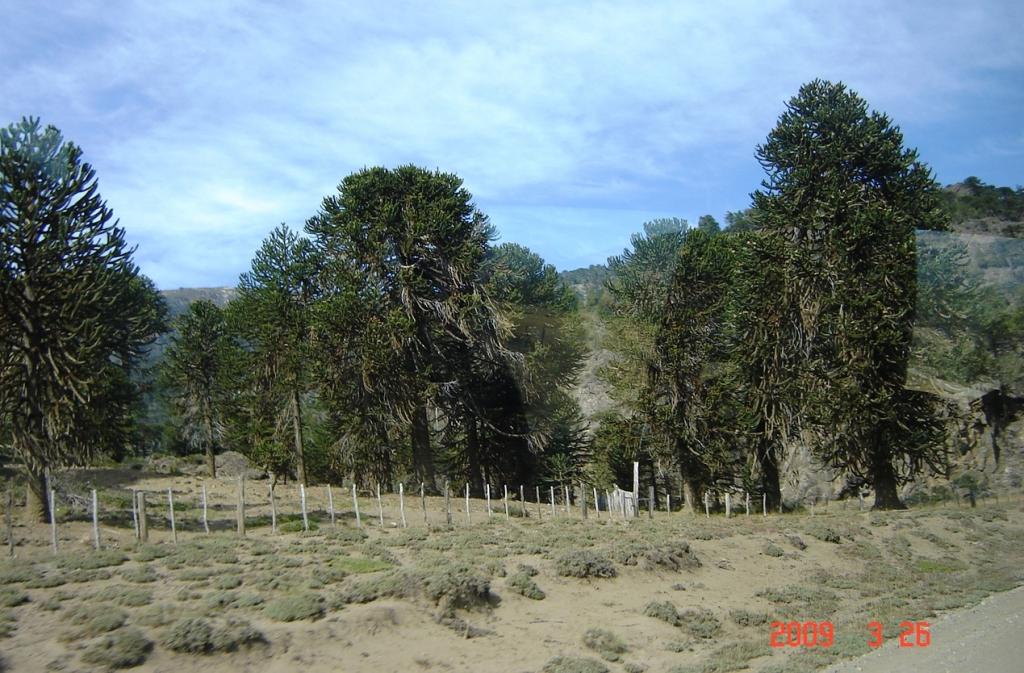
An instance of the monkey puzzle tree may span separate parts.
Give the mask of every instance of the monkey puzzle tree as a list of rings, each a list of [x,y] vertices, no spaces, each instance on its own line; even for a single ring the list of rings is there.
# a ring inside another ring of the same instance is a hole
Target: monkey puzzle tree
[[[163,382],[173,401],[175,410],[182,423],[182,430],[187,443],[193,448],[205,453],[209,477],[216,477],[216,447],[224,436],[226,428],[225,420],[239,384],[238,365],[240,352],[229,330],[223,311],[207,299],[191,303],[187,312],[175,321],[177,332],[164,355],[160,373]]]
[[[485,215],[478,210],[458,176],[408,165],[393,170],[377,167],[351,174],[340,183],[337,194],[324,199],[318,214],[306,223],[322,258],[325,300],[343,311],[362,312],[361,320],[350,320],[343,316],[326,316],[325,338],[336,343],[347,342],[354,356],[330,349],[346,361],[344,370],[352,373],[345,385],[357,387],[362,409],[377,409],[365,417],[379,417],[378,412],[409,431],[414,478],[436,489],[428,408],[454,409],[466,390],[459,352],[469,344],[489,360],[498,360],[500,321],[479,281],[479,272],[494,232]],[[374,307],[372,314],[363,314],[364,306]]]
[[[816,80],[801,87],[756,155],[769,176],[753,198],[765,235],[778,238],[785,247],[785,269],[806,349],[806,369],[812,383],[807,415],[818,431],[817,454],[826,462],[873,484],[876,508],[902,507],[896,489],[901,480],[928,463],[936,448],[936,433],[922,430],[933,427],[918,397],[905,393],[917,288],[915,229],[941,229],[946,226],[936,182],[913,150],[904,149],[902,133],[884,114],[869,111],[864,100],[841,84]]]
[[[308,386],[308,364],[310,360],[311,308],[317,297],[317,264],[312,243],[282,225],[273,230],[257,251],[251,264],[251,269],[240,277],[237,297],[228,306],[229,321],[246,343],[250,374],[257,374],[249,387],[251,394],[271,398],[266,401],[275,409],[274,418],[283,421],[270,424],[271,428],[289,427],[290,433],[272,432],[273,437],[263,439],[269,441],[281,441],[284,434],[290,434],[290,443],[294,450],[294,463],[299,483],[307,484],[302,403],[303,395]]]
[[[162,327],[166,310],[151,282],[139,273],[121,229],[98,192],[94,169],[82,160],[82,151],[51,126],[42,128],[38,119],[25,119],[0,131],[0,316],[0,441],[11,448],[24,467],[28,482],[27,516],[44,519],[48,511],[44,476],[46,468],[87,462],[94,453],[124,439],[131,387],[127,374]]]

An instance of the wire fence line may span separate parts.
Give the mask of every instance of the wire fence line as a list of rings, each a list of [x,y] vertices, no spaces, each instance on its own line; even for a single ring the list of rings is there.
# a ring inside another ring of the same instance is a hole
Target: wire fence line
[[[111,488],[77,491],[48,485],[50,543],[54,554],[60,550],[58,529],[72,524],[91,523],[90,541],[96,550],[120,537],[110,530],[131,534],[132,539],[145,542],[152,536],[177,544],[179,532],[204,535],[231,532],[243,537],[253,529],[269,530],[270,534],[301,532],[353,524],[359,528],[454,527],[504,520],[527,518],[540,521],[570,518],[625,521],[687,510],[682,500],[669,494],[657,499],[652,486],[647,494],[615,488],[606,490],[586,483],[535,486],[486,485],[484,498],[472,497],[469,484],[446,485],[441,496],[426,494],[426,484],[407,485],[401,482],[394,493],[383,493],[381,484],[371,488],[327,484],[309,487],[303,484],[271,486],[261,481],[238,478],[231,482],[203,480],[191,488]],[[725,496],[725,509],[710,506],[711,496],[706,491],[703,515],[722,512],[727,516],[759,514],[751,504],[765,497],[745,495],[742,512],[732,510],[730,495]],[[14,505],[13,491],[8,489],[5,511],[6,534],[10,556],[14,555],[17,544],[12,522]],[[770,513],[765,505],[760,513],[765,516]]]

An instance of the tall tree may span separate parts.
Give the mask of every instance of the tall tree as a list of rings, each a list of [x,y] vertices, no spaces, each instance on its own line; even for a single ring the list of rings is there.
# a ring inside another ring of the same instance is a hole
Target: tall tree
[[[34,519],[45,519],[48,512],[44,478],[46,468],[87,462],[95,452],[123,440],[130,389],[128,373],[163,326],[165,308],[151,282],[141,276],[113,214],[99,195],[94,169],[82,159],[82,151],[51,125],[43,129],[38,119],[26,119],[0,130],[0,316],[0,427],[0,442],[11,447],[25,469],[28,483],[27,515]]]
[[[767,173],[763,192],[754,193],[755,205],[765,232],[785,244],[787,282],[792,285],[807,349],[807,366],[815,394],[809,410],[818,432],[817,454],[828,463],[870,482],[875,490],[875,508],[902,507],[896,491],[900,481],[930,462],[936,451],[935,434],[928,431],[927,411],[913,406],[923,401],[904,392],[914,319],[917,280],[914,229],[944,229],[937,184],[914,150],[904,149],[902,133],[884,114],[869,111],[864,100],[841,84],[817,80],[801,87],[756,155]]]
[[[187,312],[174,321],[177,331],[164,355],[160,375],[167,390],[171,396],[187,442],[192,448],[205,453],[209,477],[216,477],[216,450],[225,435],[226,418],[238,387],[238,347],[229,330],[223,311],[209,300],[192,302]]]
[[[317,297],[317,263],[312,243],[282,224],[273,230],[255,254],[250,270],[240,276],[237,298],[228,306],[229,319],[248,346],[249,371],[261,373],[258,381],[253,381],[252,392],[257,395],[264,394],[271,396],[270,404],[279,412],[273,415],[282,422],[272,423],[273,430],[287,426],[289,433],[273,432],[268,441],[283,442],[292,446],[296,473],[299,483],[308,484],[304,447],[303,397],[308,387],[308,364],[311,358],[311,308]]]
[[[356,297],[376,309],[369,321],[344,321],[345,338],[355,346],[360,397],[371,399],[392,421],[408,428],[415,478],[435,490],[435,468],[431,440],[430,408],[452,409],[452,416],[467,388],[457,366],[459,350],[470,344],[494,361],[500,358],[502,321],[479,282],[479,272],[494,232],[485,215],[478,210],[458,176],[405,165],[393,170],[382,168],[365,169],[343,179],[336,194],[323,200],[319,213],[306,223],[323,258],[325,291],[343,297]],[[346,310],[360,310],[356,303],[345,299]]]

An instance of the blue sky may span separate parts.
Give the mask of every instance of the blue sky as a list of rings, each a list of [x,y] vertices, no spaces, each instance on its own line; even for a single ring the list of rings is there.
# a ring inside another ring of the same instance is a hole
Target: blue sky
[[[5,2],[0,79],[0,124],[35,114],[80,145],[99,175],[101,192],[138,248],[136,260],[160,287],[233,285],[265,235],[280,221],[299,228],[345,175],[364,166],[412,163],[458,173],[503,237],[529,246],[562,270],[597,263],[620,251],[644,221],[661,216],[697,217],[746,207],[763,174],[753,155],[800,84],[816,77],[844,81],[898,124],[943,185],[974,174],[989,183],[1016,186],[1024,182],[1024,5],[1018,1],[742,2],[344,2]]]

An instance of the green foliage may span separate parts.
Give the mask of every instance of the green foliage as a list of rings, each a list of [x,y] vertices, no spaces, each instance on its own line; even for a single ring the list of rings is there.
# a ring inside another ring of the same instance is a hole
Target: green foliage
[[[913,150],[904,150],[902,134],[883,113],[869,112],[866,103],[843,85],[817,80],[802,87],[756,154],[767,173],[766,191],[754,193],[765,235],[781,242],[785,251],[783,270],[802,323],[798,342],[804,342],[804,369],[811,395],[805,410],[819,437],[814,449],[824,462],[874,483],[877,508],[900,507],[896,489],[899,482],[927,468],[940,469],[944,456],[936,450],[944,435],[927,400],[905,390],[917,287],[917,268],[914,250],[915,229],[946,229],[936,184]]]
[[[625,642],[615,634],[605,629],[592,628],[587,630],[584,634],[583,639],[584,644],[589,648],[595,651],[608,661],[616,662],[621,660],[621,655],[627,652],[628,648]]]
[[[533,580],[528,572],[519,571],[515,573],[507,578],[505,583],[507,588],[527,598],[535,600],[543,600],[546,596],[545,592],[539,588]]]
[[[545,663],[541,673],[609,673],[609,668],[599,661],[588,658],[565,656],[556,656]]]
[[[647,604],[644,611],[645,616],[656,618],[673,626],[677,626],[682,623],[679,613],[675,605],[667,601],[652,601]]]
[[[144,662],[153,648],[153,643],[140,630],[133,628],[128,628],[106,636],[89,646],[82,654],[81,659],[85,663],[111,670],[123,669],[138,666]]]
[[[265,604],[263,614],[272,620],[286,622],[308,619],[315,620],[323,615],[323,599],[315,594],[308,593],[304,594],[291,595],[274,599]]]
[[[217,652],[231,652],[251,645],[265,642],[265,636],[244,620],[227,619],[223,624],[215,625],[206,620],[197,618],[187,618],[179,620],[165,630],[161,642],[164,647],[177,652],[196,654],[211,654]]]
[[[985,183],[977,177],[970,176],[960,184],[942,191],[943,204],[953,223],[959,224],[968,220],[990,217],[1019,223],[1024,220],[1024,188],[997,187]],[[1021,230],[1017,229],[1009,233],[1020,235]]]
[[[636,541],[627,541],[616,544],[611,553],[613,560],[624,565],[638,565],[650,571],[661,567],[672,571],[691,570],[701,567],[702,564],[687,542],[681,541],[658,543],[651,543]]]
[[[84,553],[66,553],[58,557],[56,561],[57,567],[66,570],[93,570],[120,565],[128,560],[127,554],[116,550],[97,550]]]
[[[27,118],[0,130],[0,315],[21,317],[0,322],[0,445],[11,448],[30,476],[33,515],[45,521],[46,510],[42,474],[47,466],[85,463],[100,451],[119,453],[131,435],[131,414],[137,402],[137,392],[130,375],[141,359],[145,348],[163,328],[166,309],[150,280],[140,274],[122,230],[98,193],[95,170],[82,160],[82,151],[52,126],[42,128],[38,119]]]
[[[595,552],[587,550],[576,550],[565,553],[555,560],[555,570],[558,575],[581,578],[609,578],[617,576],[617,571],[609,559]]]
[[[772,619],[770,614],[758,612],[754,612],[743,609],[735,609],[730,611],[729,615],[733,622],[740,626],[747,627],[751,627],[762,626]]]
[[[12,587],[2,587],[0,590],[0,607],[13,607],[29,602],[29,597],[27,593],[19,589]]]

